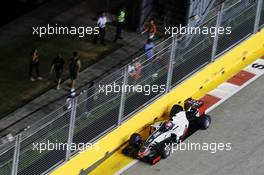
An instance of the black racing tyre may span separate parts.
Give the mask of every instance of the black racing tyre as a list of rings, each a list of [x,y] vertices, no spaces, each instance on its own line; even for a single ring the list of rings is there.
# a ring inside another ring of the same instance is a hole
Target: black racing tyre
[[[131,135],[129,141],[129,145],[135,147],[139,147],[140,146],[142,142],[142,138],[140,134],[136,133],[135,133]]]
[[[160,147],[160,155],[162,159],[165,159],[170,156],[171,152],[171,144],[162,144]]]
[[[171,110],[170,113],[170,118],[172,118],[174,116],[178,113],[182,111],[183,111],[183,107],[179,105],[174,105]]]
[[[171,135],[171,142],[176,143],[177,143],[177,135],[173,133]]]
[[[208,129],[211,123],[211,117],[209,115],[205,115],[205,114],[201,116],[200,116],[198,120],[198,122],[200,129],[206,130],[207,129]]]

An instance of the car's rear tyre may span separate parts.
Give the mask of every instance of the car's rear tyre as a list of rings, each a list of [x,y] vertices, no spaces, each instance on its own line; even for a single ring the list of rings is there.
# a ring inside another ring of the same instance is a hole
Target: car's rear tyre
[[[165,159],[170,156],[171,152],[171,144],[165,145],[167,144],[162,144],[160,148],[160,155],[162,159]]]
[[[170,113],[170,118],[174,117],[176,114],[182,111],[183,111],[183,107],[182,107],[178,105],[174,105],[171,110]]]
[[[208,129],[211,123],[211,117],[209,115],[205,115],[205,114],[201,116],[200,115],[198,122],[200,129],[201,129],[205,130]]]
[[[139,147],[140,146],[142,142],[142,138],[140,134],[136,133],[135,133],[131,135],[129,141],[129,145],[133,146],[134,147]]]

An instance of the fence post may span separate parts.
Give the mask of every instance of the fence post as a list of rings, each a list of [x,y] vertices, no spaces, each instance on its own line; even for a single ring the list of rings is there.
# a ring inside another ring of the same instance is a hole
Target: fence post
[[[120,126],[122,122],[122,118],[124,114],[125,102],[126,96],[125,87],[128,83],[128,66],[125,66],[124,73],[123,83],[121,87],[121,98],[119,111],[118,120],[118,126]]]
[[[77,97],[72,97],[71,104],[71,113],[69,127],[68,137],[67,144],[66,155],[66,159],[64,160],[68,161],[70,159],[71,155],[71,149],[70,151],[71,145],[73,140],[74,130],[76,115],[77,105],[77,101],[78,97],[76,96]]]
[[[215,59],[216,53],[218,45],[219,36],[218,32],[216,32],[216,36],[214,38],[213,46],[212,50],[211,59],[212,63]],[[224,2],[223,4],[222,2],[218,11],[216,25],[217,30],[219,27],[220,27],[222,19],[223,13]]]
[[[255,19],[254,29],[254,33],[257,33],[259,28],[260,21],[261,13],[262,8],[263,0],[258,0],[257,5],[257,7]]]
[[[177,37],[178,36],[174,35],[173,34],[172,39],[171,52],[169,62],[169,66],[167,78],[166,89],[166,93],[168,93],[170,91],[171,87],[172,78],[173,70],[173,64],[175,61],[177,46]]]
[[[15,143],[14,152],[12,166],[12,173],[10,174],[14,175],[17,175],[19,162],[20,151],[21,137],[22,136],[21,133],[19,134],[15,137]]]

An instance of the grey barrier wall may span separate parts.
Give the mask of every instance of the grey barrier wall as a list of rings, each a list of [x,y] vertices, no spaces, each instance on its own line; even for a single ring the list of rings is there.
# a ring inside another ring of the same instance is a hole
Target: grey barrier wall
[[[153,0],[127,0],[126,3],[126,9],[127,13],[126,18],[127,23],[126,26],[131,29],[134,30],[138,30],[138,31],[142,30],[142,27],[150,13],[152,9],[153,5]]]
[[[174,37],[170,37],[158,44],[155,48],[135,59],[130,63],[102,79],[93,86],[74,98],[68,98],[67,102],[55,111],[51,113],[40,121],[41,127],[38,128],[34,126],[14,137],[10,142],[0,145],[0,175],[11,175],[45,174],[62,163],[69,160],[73,156],[84,148],[84,144],[90,143],[94,143],[104,135],[121,125],[125,121],[132,117],[137,112],[168,92],[191,75],[219,57],[219,56],[233,47],[255,32],[262,28],[264,23],[263,18],[264,14],[263,5],[263,0],[258,0],[238,1],[230,0],[212,9],[211,17],[207,17],[205,21],[200,27],[215,27],[222,26],[227,27],[232,26],[232,33],[227,36],[224,35],[212,37],[205,35],[183,36],[180,38]],[[145,91],[122,91],[121,89],[124,85],[131,87],[146,88]],[[156,86],[155,90],[147,91],[150,86]],[[189,36],[192,42],[187,41]],[[70,146],[75,144],[75,148]],[[111,87],[116,89],[109,90]]]
[[[140,10],[142,12],[138,13],[141,14],[139,18],[139,21],[138,26],[140,26],[136,29],[139,31],[143,29],[141,28],[145,22],[150,13],[152,9],[153,0],[142,0],[140,1],[141,5]]]
[[[260,24],[261,27],[263,27],[264,23],[264,4],[262,1],[261,11]]]
[[[190,0],[189,5],[190,3],[189,12],[189,17],[196,16],[196,15],[201,16],[203,16],[205,13],[207,9],[208,7],[209,9],[209,4],[210,4],[212,0]]]

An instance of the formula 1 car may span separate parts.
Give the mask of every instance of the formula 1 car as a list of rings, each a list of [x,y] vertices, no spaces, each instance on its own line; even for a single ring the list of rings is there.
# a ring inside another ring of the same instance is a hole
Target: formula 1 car
[[[155,164],[163,158],[164,159],[170,155],[171,151],[171,145],[174,143],[178,143],[184,140],[188,133],[189,126],[192,124],[198,125],[202,129],[208,129],[211,122],[211,117],[205,114],[205,108],[202,101],[190,98],[184,101],[184,108],[178,105],[173,106],[170,112],[170,119],[168,120],[157,122],[150,126],[149,137],[145,140],[143,140],[140,134],[136,133],[132,134],[129,140],[128,146],[127,146],[122,150],[123,154],[143,161],[151,164]]]

